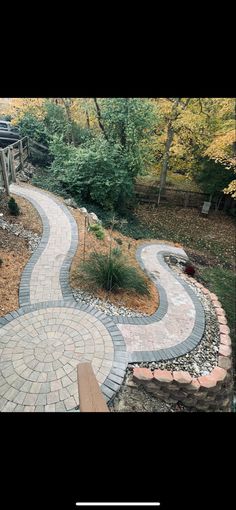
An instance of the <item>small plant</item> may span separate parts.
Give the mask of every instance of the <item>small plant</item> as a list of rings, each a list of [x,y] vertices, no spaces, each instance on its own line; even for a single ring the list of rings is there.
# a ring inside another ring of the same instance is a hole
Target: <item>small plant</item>
[[[143,294],[149,295],[149,292],[147,284],[145,280],[138,272],[135,268],[127,265],[121,256],[118,257],[111,254],[107,255],[94,252],[90,255],[88,260],[83,263],[81,268],[81,272],[84,277],[92,286],[114,292],[123,289],[132,290],[140,294],[145,295]]]
[[[18,216],[20,214],[20,210],[18,205],[14,198],[12,197],[11,197],[8,202],[8,206],[10,213],[11,214],[15,216]]]
[[[117,247],[115,247],[114,249],[113,247],[111,254],[116,257],[120,257],[122,254],[121,249]]]
[[[89,226],[89,231],[91,231],[95,234],[98,239],[104,239],[105,234],[104,231],[104,230],[100,224],[93,224]]]
[[[185,267],[184,271],[187,275],[192,276],[194,276],[195,272],[195,269],[193,265],[189,264],[188,263]]]
[[[0,257],[0,268],[3,264],[3,261]]]

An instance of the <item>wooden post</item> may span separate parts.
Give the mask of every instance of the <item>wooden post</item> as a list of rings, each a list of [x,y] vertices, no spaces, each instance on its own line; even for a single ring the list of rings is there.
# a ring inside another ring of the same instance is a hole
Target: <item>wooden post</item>
[[[27,135],[27,152],[29,158],[30,156],[30,147],[29,142],[29,138]]]
[[[5,159],[4,150],[1,149],[0,154],[0,159],[2,170],[3,177],[6,193],[9,197],[10,195],[9,184],[7,172]]]
[[[8,150],[10,150],[10,165],[12,177],[12,181],[15,182],[16,182],[16,178],[15,165],[13,149],[12,147]]]
[[[19,143],[19,157],[21,170],[24,170],[23,152],[23,147],[22,140],[20,140]]]

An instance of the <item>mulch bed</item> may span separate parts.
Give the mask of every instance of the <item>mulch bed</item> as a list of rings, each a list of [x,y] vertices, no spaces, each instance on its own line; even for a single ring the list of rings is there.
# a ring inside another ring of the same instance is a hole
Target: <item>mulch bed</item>
[[[77,223],[79,232],[79,245],[75,256],[72,263],[70,275],[70,284],[72,288],[85,290],[93,293],[93,295],[100,299],[107,300],[117,306],[123,306],[132,310],[150,315],[154,313],[158,307],[159,303],[159,296],[156,287],[142,271],[136,259],[136,249],[142,244],[147,242],[147,240],[141,240],[137,241],[114,230],[112,233],[110,229],[105,229],[105,236],[103,240],[99,240],[93,232],[86,232],[86,239],[85,258],[87,259],[92,252],[96,251],[100,253],[109,253],[111,239],[112,237],[112,248],[120,248],[128,264],[136,268],[144,277],[147,283],[150,292],[150,296],[143,296],[131,291],[119,291],[115,293],[108,293],[101,289],[94,289],[88,288],[88,284],[78,276],[78,270],[83,260],[83,253],[85,226],[85,217],[79,210],[75,209],[69,208]]]
[[[0,259],[2,263],[0,261],[0,316],[3,316],[19,307],[18,294],[19,286],[22,272],[31,255],[29,250],[27,241],[7,231],[0,228]],[[19,206],[21,211],[19,216],[15,217],[10,214],[7,205],[9,198],[4,196],[0,200],[0,213],[4,213],[1,218],[14,224],[18,224],[31,231],[40,234],[42,231],[42,226],[40,218],[37,212],[31,204],[24,199],[13,195]]]

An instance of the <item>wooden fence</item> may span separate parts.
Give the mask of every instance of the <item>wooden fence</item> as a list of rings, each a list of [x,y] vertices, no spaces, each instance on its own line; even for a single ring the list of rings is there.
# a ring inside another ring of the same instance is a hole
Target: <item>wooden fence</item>
[[[24,169],[24,163],[26,159],[28,159],[30,153],[29,144],[29,140],[27,136],[15,142],[0,150],[0,187],[4,188],[7,195],[10,195],[9,187],[12,182],[16,182],[16,172]]]
[[[176,206],[201,208],[204,202],[211,202],[212,206],[215,210],[222,209],[227,210],[235,208],[235,201],[229,196],[219,193],[210,195],[210,193],[197,192],[166,187],[161,194],[161,204],[166,204]],[[158,199],[159,187],[153,185],[135,184],[135,194],[138,201],[142,203],[157,205]]]

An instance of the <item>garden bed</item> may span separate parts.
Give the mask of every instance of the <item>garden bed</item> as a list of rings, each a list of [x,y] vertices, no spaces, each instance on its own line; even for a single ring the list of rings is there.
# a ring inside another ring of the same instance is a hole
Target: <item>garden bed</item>
[[[26,264],[30,258],[33,251],[37,246],[40,239],[40,235],[42,231],[42,226],[40,218],[37,212],[29,202],[22,198],[13,195],[20,208],[20,215],[15,217],[11,215],[8,209],[8,197],[1,197],[0,204],[0,232],[0,258],[2,261],[0,268],[0,317],[19,307],[18,292],[22,273]]]
[[[96,306],[104,312],[113,315],[124,315],[128,316],[140,314],[151,315],[157,310],[159,303],[159,296],[156,287],[141,269],[136,259],[136,252],[138,247],[146,241],[142,240],[137,241],[114,230],[104,229],[104,239],[97,239],[95,233],[85,230],[85,217],[83,213],[77,209],[70,208],[70,211],[73,215],[77,223],[79,234],[79,245],[75,256],[72,263],[70,275],[70,282],[75,298]],[[142,275],[147,283],[147,285],[151,296],[144,296],[132,291],[120,290],[115,293],[110,292],[100,289],[91,289],[86,281],[78,276],[78,270],[81,266],[83,259],[87,260],[94,251],[108,255],[110,248],[112,238],[112,248],[119,248],[127,263],[138,270]],[[86,231],[85,248],[85,256],[84,253],[84,235]],[[156,242],[152,240],[149,242]]]

